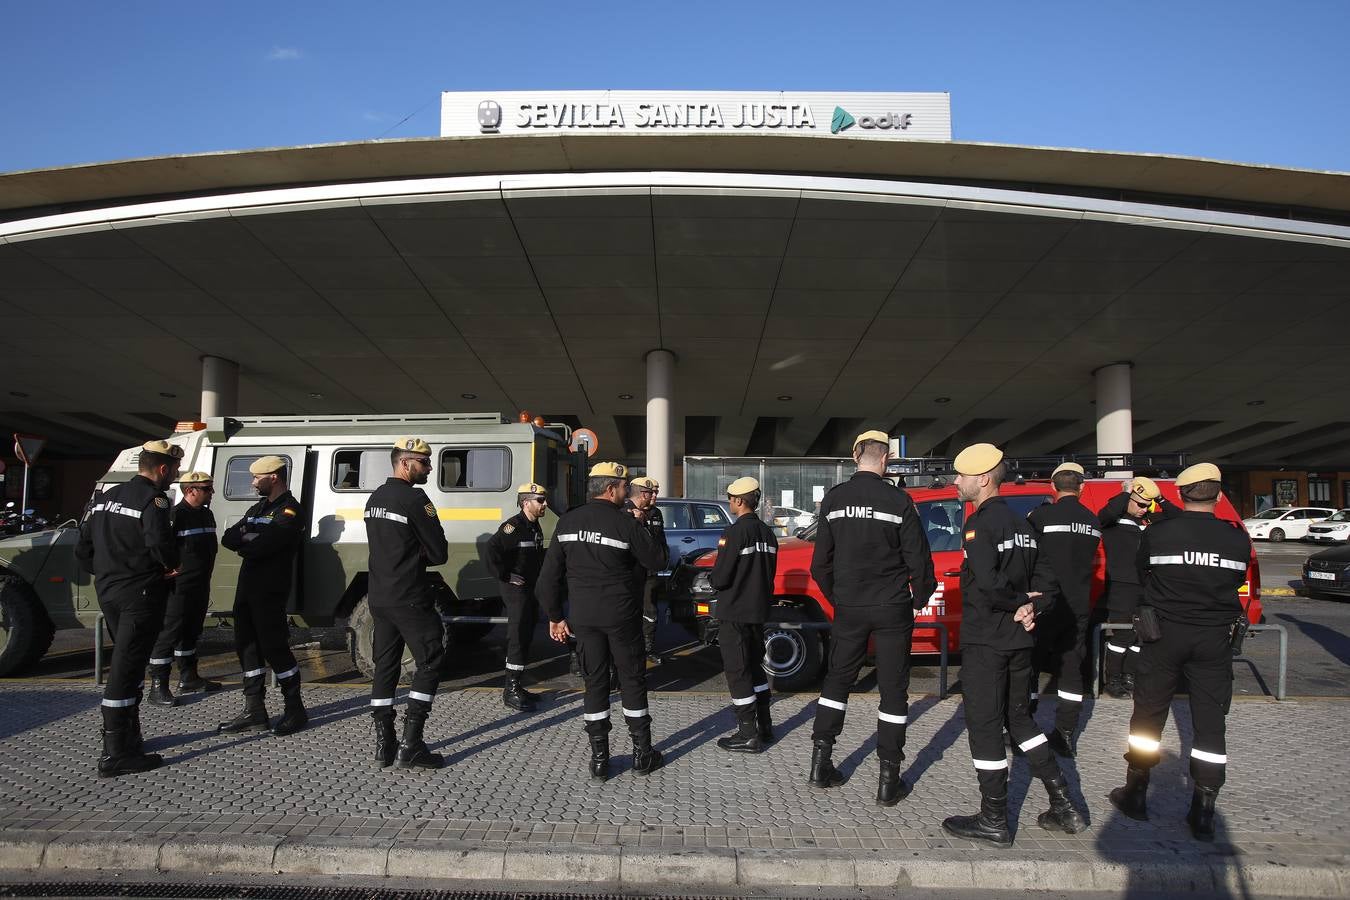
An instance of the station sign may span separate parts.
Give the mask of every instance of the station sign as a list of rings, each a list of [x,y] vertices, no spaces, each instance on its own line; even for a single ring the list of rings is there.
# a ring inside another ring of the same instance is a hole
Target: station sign
[[[821,135],[865,139],[951,141],[950,95],[946,93],[589,91],[581,92],[482,91],[484,92],[442,92],[441,137],[491,134],[532,134],[566,132],[607,133],[759,133]]]

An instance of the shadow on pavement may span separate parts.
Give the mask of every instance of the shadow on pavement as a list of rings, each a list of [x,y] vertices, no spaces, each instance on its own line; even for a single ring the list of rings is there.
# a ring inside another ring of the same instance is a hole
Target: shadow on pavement
[[[39,728],[68,717],[82,714],[91,709],[96,709],[99,703],[99,694],[82,688],[71,690],[68,702],[53,702],[53,693],[21,690],[6,691],[0,695],[0,739],[8,738]]]
[[[1274,618],[1296,625],[1303,634],[1316,642],[1344,665],[1350,665],[1350,636],[1322,624],[1301,619],[1293,615],[1281,613]]]

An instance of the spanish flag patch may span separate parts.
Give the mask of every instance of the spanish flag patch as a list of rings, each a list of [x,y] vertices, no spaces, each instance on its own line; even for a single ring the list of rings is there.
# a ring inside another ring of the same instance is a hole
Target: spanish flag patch
[[[297,511],[292,508],[284,508],[282,511],[284,515],[291,516],[297,515]]]
[[[969,541],[974,540],[976,533],[973,529],[964,533],[964,540]]]

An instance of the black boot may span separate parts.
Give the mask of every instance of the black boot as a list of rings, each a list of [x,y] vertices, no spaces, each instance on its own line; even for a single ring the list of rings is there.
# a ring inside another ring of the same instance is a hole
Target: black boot
[[[813,744],[813,749],[809,777],[809,783],[814,787],[825,789],[836,787],[844,783],[845,778],[832,764],[831,758],[833,742],[828,740],[816,740]]]
[[[1106,693],[1113,698],[1118,699],[1127,699],[1131,697],[1131,693],[1125,683],[1123,676],[1117,675],[1113,675],[1108,677],[1105,687]]]
[[[269,721],[263,695],[263,676],[259,675],[244,679],[244,710],[232,720],[218,725],[217,733],[236,733],[265,731],[269,730]]]
[[[130,711],[131,735],[128,742],[127,750],[135,754],[144,754],[143,737],[140,716],[142,694],[138,691],[136,704],[128,708]]]
[[[1146,797],[1150,776],[1149,770],[1131,766],[1127,770],[1126,784],[1111,791],[1108,797],[1111,803],[1126,816],[1139,821],[1148,821]]]
[[[1132,697],[1135,686],[1135,677],[1131,674],[1126,674],[1122,676],[1122,682],[1125,692],[1125,697]]]
[[[1194,837],[1199,841],[1212,842],[1215,836],[1215,806],[1219,788],[1195,786],[1187,819]]]
[[[198,661],[195,655],[179,658],[180,676],[177,687],[179,694],[187,694],[203,692],[213,692],[221,690],[223,686],[220,682],[204,679],[198,674]]]
[[[768,690],[756,693],[756,712],[759,736],[761,744],[765,746],[774,743],[775,737],[772,727],[771,706]]]
[[[518,673],[508,670],[505,677],[502,700],[504,706],[518,711],[527,712],[535,711],[535,704],[522,689]]]
[[[656,649],[654,640],[650,640],[645,642],[646,661],[648,665],[654,666],[658,666],[663,663],[663,659]]]
[[[982,797],[980,812],[974,816],[956,816],[947,818],[942,824],[943,830],[954,836],[974,840],[981,840],[1004,846],[1012,845],[1012,838],[1007,819],[1007,794],[1000,797]]]
[[[102,707],[103,726],[101,730],[102,750],[97,766],[99,778],[113,777],[149,771],[161,766],[163,761],[159,754],[144,754],[138,747],[139,741],[135,735],[132,711],[135,707]]]
[[[663,762],[662,754],[652,747],[650,724],[629,731],[633,742],[633,770],[636,774],[647,775],[659,768]]]
[[[901,763],[881,760],[880,765],[876,803],[881,806],[891,807],[907,797],[911,791],[911,786],[900,777]]]
[[[1054,778],[1044,780],[1050,803],[1050,809],[1038,816],[1038,825],[1048,830],[1058,830],[1070,834],[1075,834],[1085,830],[1087,826],[1086,818],[1072,805],[1069,797],[1067,784],[1064,777],[1060,775]]]
[[[151,675],[151,687],[147,699],[150,704],[159,707],[171,707],[176,706],[177,702],[169,687],[169,668],[166,666],[162,668],[157,668]]]
[[[375,749],[374,758],[378,768],[382,769],[390,766],[394,763],[398,748],[398,739],[395,732],[394,719],[394,714],[391,709],[387,714],[373,715],[375,734]]]
[[[444,757],[440,754],[431,752],[424,743],[423,736],[424,726],[429,710],[422,708],[414,708],[413,704],[420,701],[410,701],[405,713],[402,739],[399,745],[397,755],[397,764],[399,768],[414,768],[439,769],[444,766]]]
[[[744,704],[733,707],[738,721],[738,729],[735,735],[717,739],[717,744],[720,748],[731,752],[758,753],[762,751],[763,747],[760,740],[755,707],[751,704]]]
[[[530,702],[537,705],[542,699],[541,694],[528,690],[524,685],[524,679],[522,673],[517,673],[517,681],[520,694]]]
[[[296,673],[288,678],[278,680],[278,686],[283,696],[284,708],[282,715],[272,729],[273,735],[284,736],[303,730],[308,724],[307,711],[303,703],[300,674]]]
[[[609,773],[610,752],[608,734],[590,735],[591,756],[589,766],[590,775],[593,780],[604,781],[608,779]]]
[[[1047,741],[1052,750],[1062,758],[1076,758],[1076,743],[1073,731],[1069,729],[1056,728],[1046,733]]]

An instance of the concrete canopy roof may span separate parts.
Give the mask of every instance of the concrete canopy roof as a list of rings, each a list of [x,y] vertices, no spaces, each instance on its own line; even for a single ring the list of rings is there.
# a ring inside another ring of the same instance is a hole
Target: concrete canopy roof
[[[0,176],[0,314],[7,363],[3,421],[77,448],[120,446],[195,412],[203,353],[240,361],[243,413],[295,413],[531,409],[596,427],[605,449],[641,456],[645,351],[662,346],[677,354],[677,453],[834,453],[866,424],[906,433],[915,454],[991,439],[1017,454],[1093,448],[1093,368],[1132,360],[1138,449],[1188,449],[1227,461],[1327,464],[1349,460],[1350,410],[1342,384],[1350,341],[1350,226],[1350,176],[1167,158],[955,144],[897,144],[803,137],[569,136],[418,140],[139,161]],[[1283,210],[1233,211],[1235,203],[1280,205]]]

